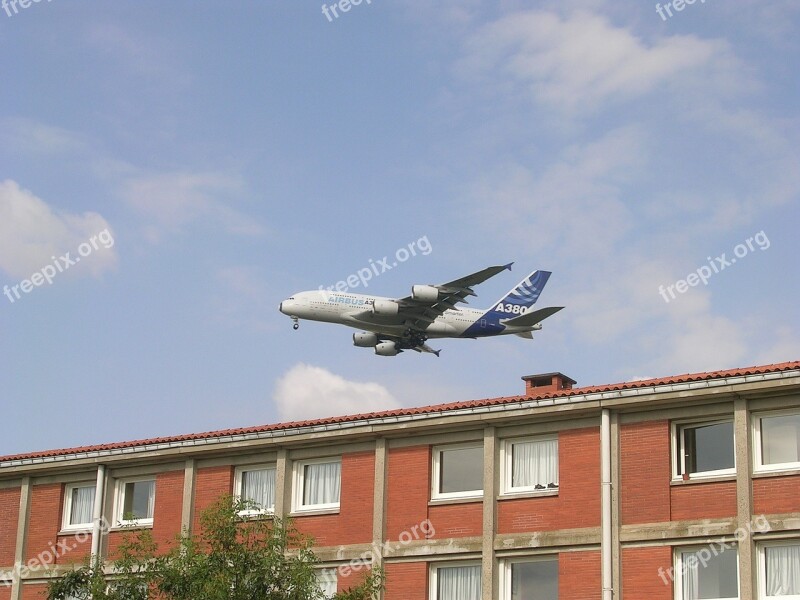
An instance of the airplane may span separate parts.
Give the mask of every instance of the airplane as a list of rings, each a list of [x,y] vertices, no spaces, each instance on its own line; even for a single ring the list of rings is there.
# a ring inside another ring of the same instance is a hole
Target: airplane
[[[279,311],[293,319],[293,329],[299,329],[299,319],[335,323],[363,330],[353,334],[353,344],[358,347],[372,347],[378,356],[395,356],[405,350],[432,353],[438,357],[441,350],[435,350],[426,343],[429,338],[478,338],[512,334],[528,339],[533,339],[532,331],[541,329],[541,322],[565,307],[549,307],[531,311],[552,272],[537,270],[531,273],[487,310],[456,307],[460,303],[467,303],[467,296],[476,296],[472,287],[506,270],[511,270],[512,263],[500,266],[492,266],[462,278],[439,285],[413,285],[410,296],[398,299],[332,291],[321,289],[297,293],[280,303]]]

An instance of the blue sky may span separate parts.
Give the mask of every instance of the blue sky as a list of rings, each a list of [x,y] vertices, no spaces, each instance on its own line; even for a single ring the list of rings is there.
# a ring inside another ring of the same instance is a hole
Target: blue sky
[[[4,423],[0,454],[207,430],[394,407],[518,394],[525,374],[562,370],[583,385],[792,360],[800,357],[797,262],[800,183],[800,6],[792,0],[706,0],[663,19],[652,2],[573,0],[548,2],[365,1],[329,22],[317,2],[73,2],[54,0],[0,12],[0,286],[16,286],[36,273],[56,273],[16,298],[0,295],[0,386]],[[410,353],[387,359],[353,346],[347,328],[305,322],[297,332],[277,309],[279,301],[297,291],[329,285],[423,238],[431,247],[370,281],[368,292],[405,297],[412,284],[448,281],[490,265],[515,261],[515,268],[481,285],[471,305],[487,307],[535,267],[554,271],[539,303],[566,306],[532,341],[508,338],[440,342],[441,358]],[[666,302],[660,292],[725,254],[728,262],[738,249],[738,261]],[[83,260],[64,268],[64,253]]]

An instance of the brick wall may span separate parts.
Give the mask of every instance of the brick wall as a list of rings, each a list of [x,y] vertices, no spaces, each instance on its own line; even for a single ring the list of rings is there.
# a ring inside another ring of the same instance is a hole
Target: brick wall
[[[498,533],[505,533],[595,527],[600,525],[600,449],[599,428],[585,428],[559,432],[559,488],[557,496],[503,500],[498,503]]]
[[[428,600],[428,565],[424,562],[408,562],[406,563],[393,563],[387,564],[385,569],[386,577],[385,600]]]
[[[482,535],[482,528],[483,504],[481,500],[477,502],[450,504],[430,506],[428,512],[428,517],[435,532],[432,539],[453,538],[477,536]]]
[[[647,548],[623,548],[622,553],[622,584],[624,600],[673,600],[673,588],[671,579],[668,571],[672,565],[672,547],[649,547]],[[663,579],[659,574],[663,574]]]
[[[30,520],[25,557],[26,562],[30,559],[47,550],[56,542],[58,531],[60,530],[62,513],[62,496],[63,484],[53,483],[54,484],[37,485],[31,486]]]
[[[734,517],[737,513],[736,498],[736,481],[718,482],[699,483],[687,485],[673,486],[670,492],[672,520],[692,520],[696,519]]]
[[[670,426],[668,421],[657,421],[622,425],[620,429],[621,503],[621,519],[623,524],[662,522],[670,520],[670,489],[671,473]]]
[[[786,476],[782,477],[758,478],[753,481],[753,511],[755,515],[770,514],[781,514],[795,512],[800,512],[800,476]]]
[[[601,589],[601,556],[599,551],[581,551],[579,552],[562,552],[559,556],[559,600],[600,600],[602,596]]]
[[[44,600],[46,597],[47,586],[42,584],[31,584],[22,586],[22,592],[21,596],[22,600]]]
[[[428,517],[428,503],[430,498],[431,464],[430,446],[425,445],[390,449],[388,453],[388,478],[386,534],[387,540],[398,540],[402,531],[409,531]]]
[[[21,492],[20,488],[0,489],[0,566],[13,566],[16,543],[16,536],[19,513],[20,494]]]
[[[210,507],[218,499],[224,495],[233,494],[233,486],[234,468],[229,465],[216,467],[202,468],[197,470],[195,476],[195,485],[193,526],[193,533],[200,533],[200,521],[203,511]]]

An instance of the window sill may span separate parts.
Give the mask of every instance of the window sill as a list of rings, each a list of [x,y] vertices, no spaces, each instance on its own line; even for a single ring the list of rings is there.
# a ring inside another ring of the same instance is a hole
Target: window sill
[[[555,497],[559,495],[559,489],[546,489],[546,490],[518,492],[509,492],[503,493],[497,497],[498,501],[504,500],[523,499],[546,497]]]
[[[87,526],[71,528],[63,529],[57,532],[56,536],[66,536],[80,534],[92,534],[93,530],[93,525],[87,525]]]
[[[464,497],[442,498],[431,499],[428,504],[430,506],[476,503],[483,502],[483,495],[479,496]]]
[[[671,486],[677,486],[697,484],[716,482],[736,481],[736,476],[735,472],[730,474],[716,475],[705,476],[699,475],[686,480],[680,479],[673,479],[670,483]]]
[[[140,522],[122,523],[111,526],[109,529],[110,532],[123,531],[137,530],[142,529],[153,529],[153,521],[147,522]]]
[[[340,507],[334,508],[308,509],[296,509],[291,512],[289,516],[294,517],[314,516],[323,515],[334,515],[340,513]]]
[[[761,469],[753,472],[752,479],[761,478],[772,477],[795,476],[800,475],[800,467],[787,467],[774,470]]]

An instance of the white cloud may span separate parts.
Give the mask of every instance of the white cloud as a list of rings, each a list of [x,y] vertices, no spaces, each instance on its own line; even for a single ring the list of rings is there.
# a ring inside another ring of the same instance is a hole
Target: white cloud
[[[334,416],[358,414],[390,409],[398,405],[391,393],[379,383],[350,381],[323,368],[300,363],[288,371],[276,384],[273,397],[277,407],[279,418],[283,421],[294,421]]]
[[[613,251],[614,245],[633,224],[632,214],[622,200],[622,188],[645,159],[643,134],[633,126],[613,131],[589,143],[566,148],[560,157],[540,173],[518,165],[505,168],[475,185],[473,204],[482,222],[495,223],[504,236],[511,236],[531,250],[559,247],[562,253],[579,257],[605,255]]]
[[[249,217],[232,208],[221,198],[241,191],[243,185],[240,179],[222,173],[206,172],[176,172],[163,174],[143,174],[131,177],[122,183],[122,196],[128,205],[151,221],[144,231],[151,242],[158,242],[165,232],[173,233],[181,230],[184,225],[201,218],[209,219],[220,224],[228,233],[236,235],[259,235],[264,233],[264,227]]]
[[[113,235],[110,224],[100,215],[91,211],[78,215],[54,210],[45,202],[12,180],[0,181],[0,268],[13,277],[26,278],[36,271],[53,262],[53,256],[60,256],[70,251],[73,259],[76,255],[78,246],[107,230]],[[87,273],[96,276],[117,264],[116,249],[112,246],[108,248],[98,243],[99,248],[80,260],[80,268],[70,267],[69,274]]]
[[[86,151],[88,142],[85,136],[60,127],[50,125],[27,118],[7,118],[0,120],[0,143],[7,148],[13,148],[15,152],[35,155],[72,154]]]
[[[704,82],[712,75],[726,86],[742,83],[727,75],[735,64],[727,43],[719,40],[705,40],[689,35],[664,37],[650,45],[626,28],[616,27],[603,17],[586,11],[578,11],[565,18],[553,12],[528,11],[511,14],[490,24],[469,39],[459,70],[468,77],[501,77],[505,83],[511,83],[528,91],[533,98],[555,110],[572,114],[594,113],[609,104],[640,97],[678,79],[691,78],[702,72]]]

